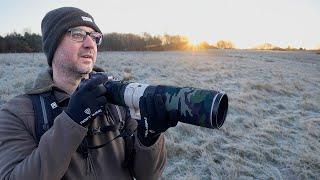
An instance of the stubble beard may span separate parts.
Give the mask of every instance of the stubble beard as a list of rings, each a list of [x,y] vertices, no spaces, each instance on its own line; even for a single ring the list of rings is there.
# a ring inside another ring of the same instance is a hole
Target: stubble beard
[[[63,73],[65,77],[72,77],[76,79],[83,78],[85,77],[92,71],[94,63],[93,63],[89,66],[83,67],[85,66],[81,66],[81,64],[77,64],[67,63],[59,62],[58,65],[60,73]]]
[[[70,53],[63,50],[61,50],[56,52],[55,56],[58,57],[54,60],[53,60],[56,65],[56,68],[59,73],[64,75],[64,77],[68,77],[73,79],[77,79],[85,77],[87,77],[89,73],[93,70],[93,67],[95,63],[95,59],[92,59],[92,62],[83,62],[81,58],[82,53],[83,54],[95,54],[91,52],[80,52],[76,55],[74,54],[70,54]]]
[[[93,68],[93,64],[90,64],[92,65],[86,67],[72,66],[65,69],[69,69],[66,71],[68,71],[72,74],[69,75],[73,75],[73,76],[82,78],[86,76],[91,72]]]

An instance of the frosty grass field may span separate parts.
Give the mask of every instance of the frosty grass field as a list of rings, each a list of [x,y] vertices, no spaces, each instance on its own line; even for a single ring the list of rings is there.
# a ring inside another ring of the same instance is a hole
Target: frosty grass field
[[[152,84],[162,84],[180,86],[187,86],[224,91],[229,95],[229,112],[225,123],[220,130],[213,130],[179,123],[177,127],[169,129],[165,134],[168,153],[168,160],[166,168],[163,174],[163,179],[320,179],[320,55],[310,52],[285,52],[230,50],[211,50],[195,52],[99,52],[97,64],[108,70],[112,74],[121,79],[125,69],[131,70],[131,81]],[[0,106],[14,96],[19,94],[30,87],[38,72],[47,67],[45,56],[40,53],[35,54],[0,54]]]

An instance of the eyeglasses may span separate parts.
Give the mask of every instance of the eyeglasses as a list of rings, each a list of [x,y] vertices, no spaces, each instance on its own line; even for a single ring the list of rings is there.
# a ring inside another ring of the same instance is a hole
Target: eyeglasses
[[[88,35],[90,36],[97,45],[99,45],[101,44],[103,35],[101,33],[93,31],[91,32],[87,32],[81,29],[77,28],[72,28],[67,31],[68,32],[69,32],[71,36],[72,40],[73,40],[77,42],[83,42],[87,36]]]

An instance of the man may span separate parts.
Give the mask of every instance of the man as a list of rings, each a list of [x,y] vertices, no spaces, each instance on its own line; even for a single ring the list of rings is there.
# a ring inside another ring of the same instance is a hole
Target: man
[[[163,135],[161,133],[170,127],[175,126],[177,122],[167,123],[161,96],[144,96],[140,99],[140,103],[149,107],[141,106],[141,113],[147,122],[133,120],[125,108],[109,104],[105,96],[105,90],[102,84],[109,78],[102,73],[95,73],[100,69],[94,67],[97,54],[97,46],[101,42],[102,34],[91,15],[79,9],[71,7],[63,7],[48,12],[42,21],[43,49],[47,58],[49,68],[38,76],[31,91],[26,94],[15,97],[3,106],[0,112],[0,179],[41,179],[45,180],[66,179],[133,179],[158,179],[163,171],[166,160],[166,152]],[[48,123],[49,115],[55,114],[52,124]],[[40,108],[36,104],[35,98],[40,99]],[[129,138],[117,137],[127,134]],[[40,120],[46,123],[41,125]],[[132,148],[127,150],[131,143]],[[153,131],[145,133],[148,129]]]

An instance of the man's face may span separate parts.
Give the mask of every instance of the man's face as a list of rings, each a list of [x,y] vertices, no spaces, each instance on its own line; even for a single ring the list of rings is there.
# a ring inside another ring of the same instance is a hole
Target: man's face
[[[82,42],[75,41],[72,37],[70,32],[67,32],[62,39],[55,52],[53,59],[52,66],[60,71],[68,72],[78,75],[82,75],[87,74],[91,72],[95,63],[97,54],[97,46],[95,41],[91,37],[87,35]],[[95,31],[92,28],[83,26],[79,26],[72,29],[78,29],[83,30],[87,32],[91,32]]]

